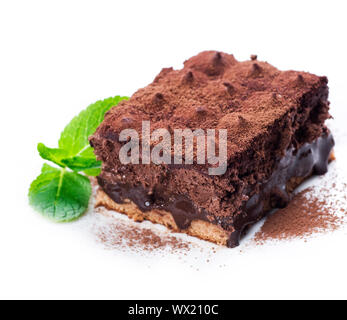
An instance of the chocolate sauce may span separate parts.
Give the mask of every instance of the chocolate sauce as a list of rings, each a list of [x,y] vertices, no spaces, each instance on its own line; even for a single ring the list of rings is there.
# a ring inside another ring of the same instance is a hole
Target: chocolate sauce
[[[245,227],[259,220],[272,208],[280,208],[286,206],[290,200],[290,193],[286,188],[288,182],[293,178],[306,178],[313,174],[321,175],[326,173],[329,159],[334,143],[333,137],[329,134],[317,139],[316,141],[310,144],[306,144],[297,151],[292,148],[288,150],[286,154],[280,161],[277,168],[272,175],[267,181],[262,181],[259,185],[260,192],[254,195],[245,203],[241,214],[235,216],[233,220],[233,226],[234,230],[227,244],[230,247],[238,246],[240,238]],[[191,200],[184,195],[177,195],[169,197],[165,196],[163,192],[155,191],[150,194],[141,186],[135,187],[131,187],[126,184],[111,184],[100,177],[98,177],[99,184],[106,194],[117,203],[124,203],[124,199],[129,199],[135,203],[141,211],[149,211],[155,209],[167,211],[171,213],[177,225],[181,229],[187,229],[193,220],[198,220],[210,221],[207,219],[208,213],[203,209],[197,208]],[[257,186],[252,186],[253,191]]]
[[[129,199],[135,203],[139,208],[142,211],[146,212],[154,209],[165,210],[171,213],[177,225],[181,229],[188,229],[192,221],[198,219],[207,221],[205,210],[199,210],[190,199],[183,195],[176,195],[170,199],[165,198],[162,193],[156,192],[149,194],[141,186],[135,187],[130,187],[125,184],[110,184],[99,176],[98,178],[98,182],[101,187],[109,197],[118,203],[124,203],[124,199]]]
[[[296,153],[293,148],[288,150],[286,154],[279,163],[277,168],[272,175],[267,181],[261,183],[260,188],[260,192],[251,197],[245,204],[243,209],[243,213],[235,217],[233,223],[235,231],[231,235],[227,245],[230,247],[234,247],[239,245],[240,238],[245,227],[256,222],[266,215],[269,209],[280,208],[287,206],[291,198],[290,192],[287,189],[287,183],[294,178],[300,178],[304,179],[313,174],[322,175],[326,173],[328,169],[328,163],[332,149],[334,145],[334,140],[331,134],[318,138],[315,142],[302,146]],[[265,204],[268,204],[269,208],[265,208]]]

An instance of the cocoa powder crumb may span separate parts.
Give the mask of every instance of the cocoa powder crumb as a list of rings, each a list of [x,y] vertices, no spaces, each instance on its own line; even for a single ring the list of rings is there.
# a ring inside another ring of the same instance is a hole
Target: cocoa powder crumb
[[[157,251],[168,251],[172,253],[184,252],[190,250],[191,243],[178,238],[172,235],[167,234],[159,235],[153,230],[140,226],[142,225],[137,226],[133,223],[116,219],[109,215],[108,210],[99,207],[97,214],[98,220],[94,226],[94,233],[96,234],[98,241],[104,245],[108,249],[123,251],[130,251],[138,253]]]
[[[257,244],[262,244],[268,240],[280,240],[298,238],[305,238],[317,233],[322,233],[336,230],[342,226],[345,217],[346,211],[345,207],[338,208],[341,204],[338,200],[331,201],[331,189],[323,188],[319,189],[319,197],[313,188],[308,188],[294,196],[292,200],[286,208],[276,211],[273,215],[269,216],[259,232],[257,232],[254,239]]]

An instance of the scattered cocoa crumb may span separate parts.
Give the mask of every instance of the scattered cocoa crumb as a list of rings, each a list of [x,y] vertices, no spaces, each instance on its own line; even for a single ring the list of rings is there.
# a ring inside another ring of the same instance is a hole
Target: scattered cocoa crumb
[[[134,223],[129,223],[129,221],[123,221],[112,218],[114,217],[107,216],[107,210],[105,210],[104,215],[98,211],[98,220],[94,227],[94,231],[99,241],[108,249],[117,249],[120,251],[131,251],[140,253],[143,252],[166,250],[173,253],[176,252],[189,251],[191,243],[178,238],[172,235],[166,234],[160,235],[160,236],[150,229],[143,227],[140,225],[138,226]]]
[[[308,188],[296,195],[286,208],[277,211],[272,215],[268,217],[261,229],[255,236],[254,240],[258,244],[263,244],[265,241],[274,239],[279,240],[297,238],[305,238],[315,233],[319,233],[336,230],[343,224],[343,217],[337,213],[347,214],[345,208],[338,208],[339,202],[331,202],[331,194],[332,190],[327,188],[321,188],[317,197],[316,192],[313,188]]]

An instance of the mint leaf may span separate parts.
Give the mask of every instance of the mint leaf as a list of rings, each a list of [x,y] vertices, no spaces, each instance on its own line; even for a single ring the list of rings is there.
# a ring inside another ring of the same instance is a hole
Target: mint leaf
[[[59,148],[61,149],[68,150],[71,157],[80,156],[88,158],[95,157],[92,149],[87,138],[92,135],[103,120],[106,112],[121,101],[129,99],[126,97],[116,96],[107,99],[98,101],[88,107],[72,120],[66,127],[62,133],[59,142]]]
[[[90,169],[83,170],[84,173],[88,176],[92,176],[96,177],[96,176],[100,175],[101,171],[101,165],[100,168]]]
[[[40,155],[43,159],[51,161],[58,165],[62,167],[66,167],[66,165],[61,161],[65,158],[69,157],[69,153],[65,150],[56,148],[52,148],[46,147],[43,143],[39,143],[37,147],[38,151]]]
[[[87,170],[101,169],[101,161],[97,161],[94,154],[89,158],[78,156],[73,157],[69,157],[69,153],[65,150],[56,148],[48,148],[43,143],[39,143],[37,148],[42,158],[53,162],[63,168],[67,167],[74,171],[78,172]],[[93,175],[97,175],[101,172],[98,170],[94,172],[90,171]]]
[[[65,222],[73,220],[79,217],[86,211],[91,193],[91,186],[88,178],[74,172],[69,172],[64,169],[60,169],[54,168],[46,164],[44,164],[40,175],[31,185],[29,192],[29,200],[31,205],[45,216],[59,222]]]
[[[101,161],[97,161],[95,157],[91,158],[81,157],[82,156],[78,156],[74,157],[65,159],[62,159],[62,163],[64,164],[71,169],[78,172],[83,171],[89,169],[96,169],[101,168]]]

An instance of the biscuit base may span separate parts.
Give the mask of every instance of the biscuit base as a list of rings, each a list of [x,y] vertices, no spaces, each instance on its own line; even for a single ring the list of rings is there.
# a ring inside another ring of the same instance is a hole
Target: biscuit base
[[[231,233],[214,224],[201,220],[193,220],[188,229],[180,229],[177,225],[171,213],[166,211],[157,209],[148,211],[141,211],[135,203],[127,199],[121,204],[115,202],[103,191],[100,188],[97,192],[95,206],[98,207],[102,206],[109,210],[113,210],[126,215],[130,218],[137,222],[141,222],[145,220],[151,221],[151,222],[163,225],[174,232],[185,233],[189,235],[221,245],[226,245]]]

